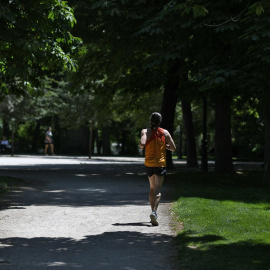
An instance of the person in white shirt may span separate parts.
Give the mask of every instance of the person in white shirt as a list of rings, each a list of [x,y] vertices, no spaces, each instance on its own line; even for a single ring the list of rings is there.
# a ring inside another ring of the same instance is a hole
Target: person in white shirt
[[[45,143],[45,155],[47,155],[47,151],[50,145],[51,154],[54,155],[54,147],[53,140],[52,136],[53,136],[51,131],[51,127],[48,127],[47,131],[46,132],[44,143]]]

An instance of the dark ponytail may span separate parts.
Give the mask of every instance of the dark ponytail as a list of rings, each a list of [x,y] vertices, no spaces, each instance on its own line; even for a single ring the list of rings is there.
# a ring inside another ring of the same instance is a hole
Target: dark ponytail
[[[162,117],[160,113],[155,112],[153,113],[152,114],[150,118],[151,126],[151,128],[158,128],[161,121],[162,121]]]

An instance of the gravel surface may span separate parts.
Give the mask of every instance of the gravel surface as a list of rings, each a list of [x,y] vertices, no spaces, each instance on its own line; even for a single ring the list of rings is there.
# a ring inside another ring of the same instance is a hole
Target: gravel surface
[[[144,169],[142,158],[94,158],[90,160],[84,157],[36,156],[26,156],[8,157],[0,156],[0,162],[1,166],[0,175],[11,176],[23,179],[25,184],[1,199],[0,220],[0,269],[47,269],[142,270],[162,269],[171,270],[179,269],[176,263],[176,249],[173,242],[174,234],[170,227],[170,202],[165,195],[170,193],[169,187],[165,184],[163,190],[163,197],[158,211],[160,227],[153,227],[150,222],[150,206],[148,200],[148,194],[149,184]]]

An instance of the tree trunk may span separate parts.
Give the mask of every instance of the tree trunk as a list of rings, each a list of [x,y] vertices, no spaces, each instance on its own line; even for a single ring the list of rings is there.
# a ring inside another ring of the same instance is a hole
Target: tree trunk
[[[121,152],[122,156],[124,154],[126,154],[126,142],[127,132],[124,128],[122,131],[121,145],[122,144],[121,148]]]
[[[14,149],[15,145],[14,138],[15,138],[14,133],[14,125],[12,122],[12,138],[11,153],[12,158],[14,155]]]
[[[205,97],[203,100],[203,136],[201,148],[201,153],[202,151],[201,158],[201,170],[204,171],[208,171],[208,155],[207,151],[208,147],[207,134],[207,100]]]
[[[103,155],[109,155],[111,154],[110,143],[110,131],[109,127],[105,127],[107,126],[103,127],[102,132],[102,141]]]
[[[92,144],[93,140],[94,125],[92,122],[89,129],[90,133],[89,140],[89,158],[90,160],[92,156],[93,146]]]
[[[97,146],[98,141],[97,139],[98,137],[98,133],[97,135],[98,131],[98,130],[94,128],[92,134],[92,149],[91,147],[92,151],[91,153],[93,156],[95,149],[95,141]]]
[[[264,97],[264,114],[265,134],[265,141],[264,160],[264,169],[263,182],[263,186],[270,186],[270,110],[268,101],[270,100],[270,95],[266,94]]]
[[[101,153],[101,142],[99,134],[99,130],[97,130],[96,136],[97,150],[97,154],[100,155]]]
[[[230,173],[233,171],[232,156],[231,128],[231,114],[230,101],[229,97],[225,96],[223,98],[216,101],[215,106],[215,171],[222,173]]]
[[[40,132],[40,121],[37,121],[36,124],[34,131],[34,133],[32,141],[32,150],[33,152],[37,152],[37,144]]]
[[[183,118],[186,136],[187,157],[187,167],[193,167],[197,168],[198,167],[198,163],[196,147],[196,143],[193,125],[191,107],[190,103],[186,101],[183,98],[182,102],[182,106]]]
[[[182,151],[183,145],[183,132],[182,128],[183,129],[181,125],[180,126],[179,134],[179,138],[178,153],[178,159],[182,159],[183,153],[183,149]]]
[[[3,118],[3,136],[6,136],[9,140],[10,133],[8,121]]]
[[[179,85],[179,81],[180,77],[179,75],[180,67],[180,61],[175,61],[171,64],[168,64],[167,75],[167,79],[164,85],[164,90],[162,106],[161,112],[162,116],[162,120],[161,127],[169,131],[172,136],[173,136],[174,126],[173,128],[174,122],[175,112],[177,101],[177,93]],[[174,167],[172,159],[172,153],[171,151],[167,151],[167,166],[168,168],[172,168]]]

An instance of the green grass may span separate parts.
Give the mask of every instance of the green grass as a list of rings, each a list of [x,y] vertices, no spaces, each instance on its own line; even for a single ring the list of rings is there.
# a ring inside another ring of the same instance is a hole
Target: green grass
[[[21,184],[23,182],[20,180],[12,177],[4,176],[0,176],[0,197],[3,193],[4,194],[10,190],[11,189]]]
[[[260,188],[262,176],[262,171],[245,171],[240,174],[228,175],[220,175],[213,172],[177,172],[171,176],[175,189],[175,200],[173,208],[178,226],[175,226],[177,233],[176,241],[179,248],[179,259],[182,270],[188,269],[217,270],[259,269],[266,270],[270,269],[270,190]]]

